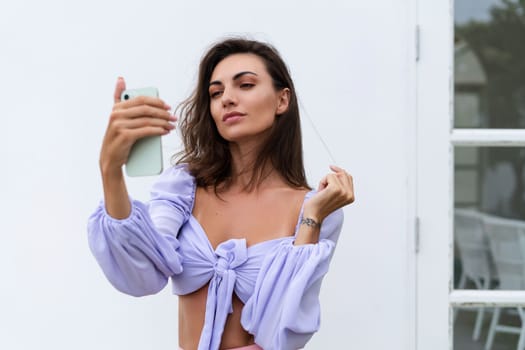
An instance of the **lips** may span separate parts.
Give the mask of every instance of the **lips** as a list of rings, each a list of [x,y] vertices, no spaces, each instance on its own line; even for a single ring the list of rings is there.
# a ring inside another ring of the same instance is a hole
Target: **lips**
[[[231,112],[224,114],[222,120],[223,122],[227,121],[227,120],[232,118],[241,117],[245,115],[244,113],[236,112],[238,111],[234,111],[232,112]]]

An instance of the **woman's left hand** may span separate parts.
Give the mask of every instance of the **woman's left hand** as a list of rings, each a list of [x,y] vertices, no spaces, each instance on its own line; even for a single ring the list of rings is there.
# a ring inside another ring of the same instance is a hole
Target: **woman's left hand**
[[[324,218],[334,211],[346,205],[353,203],[355,199],[354,195],[353,180],[352,176],[343,169],[336,166],[331,165],[330,169],[334,172],[327,175],[320,181],[318,191],[305,205],[303,212],[303,217],[312,219],[320,223],[324,220]]]

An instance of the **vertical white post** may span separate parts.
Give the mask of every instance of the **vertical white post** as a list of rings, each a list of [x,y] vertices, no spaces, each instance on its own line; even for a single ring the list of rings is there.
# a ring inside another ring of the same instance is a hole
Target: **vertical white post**
[[[420,233],[419,252],[417,256],[417,349],[434,350],[451,349],[452,339],[449,312],[449,294],[451,286],[452,242],[452,219],[453,187],[452,174],[453,168],[450,139],[452,124],[453,70],[453,17],[451,0],[439,2],[428,0],[419,0],[417,14],[419,26],[419,60],[417,66],[417,133],[418,137],[417,160],[417,210],[420,221]]]

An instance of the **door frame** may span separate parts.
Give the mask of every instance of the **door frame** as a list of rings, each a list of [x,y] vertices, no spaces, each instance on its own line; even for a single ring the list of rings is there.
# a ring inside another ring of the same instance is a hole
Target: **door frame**
[[[485,146],[525,147],[525,129],[453,129],[454,93],[454,1],[436,2],[429,0],[417,0],[417,24],[419,28],[419,60],[416,66],[416,188],[415,220],[419,224],[415,233],[419,232],[419,249],[416,258],[416,349],[453,349],[453,315],[452,311],[454,307],[494,307],[525,306],[525,291],[471,290],[454,290],[453,279],[454,241],[453,233],[454,185],[454,146],[478,147]]]
[[[415,191],[416,205],[415,215],[417,244],[419,248],[416,257],[416,349],[450,349],[452,345],[452,333],[449,306],[449,296],[452,289],[451,277],[453,254],[452,220],[453,196],[453,161],[450,137],[452,128],[453,102],[453,0],[445,1],[418,0],[416,6],[418,32],[418,60],[416,66],[416,179]]]

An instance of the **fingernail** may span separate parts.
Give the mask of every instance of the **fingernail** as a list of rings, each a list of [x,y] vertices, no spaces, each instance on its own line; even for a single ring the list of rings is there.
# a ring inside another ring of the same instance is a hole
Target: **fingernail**
[[[167,110],[171,110],[172,107],[170,105],[166,104],[165,103],[164,108]]]
[[[174,116],[170,116],[169,120],[172,121],[176,121],[179,119],[177,117],[173,115]]]

